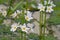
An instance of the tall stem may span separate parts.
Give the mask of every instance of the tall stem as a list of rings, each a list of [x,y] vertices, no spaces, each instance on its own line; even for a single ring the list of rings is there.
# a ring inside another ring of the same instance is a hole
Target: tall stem
[[[44,40],[45,40],[45,34],[46,22],[46,13],[44,13],[44,33],[43,31]]]
[[[44,13],[40,12],[40,39],[42,39],[42,31],[43,19],[43,14]]]
[[[22,33],[20,31],[20,39],[22,40]]]
[[[42,31],[43,19],[43,14],[44,13],[40,12],[40,40],[42,40]],[[45,0],[40,0],[40,3],[43,3],[44,1]]]
[[[24,36],[26,38],[23,40],[27,40],[26,36],[26,32]]]

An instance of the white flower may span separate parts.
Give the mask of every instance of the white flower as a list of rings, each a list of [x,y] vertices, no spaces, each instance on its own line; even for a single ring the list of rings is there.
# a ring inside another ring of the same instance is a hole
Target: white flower
[[[19,14],[22,12],[19,10],[15,11]]]
[[[53,7],[57,6],[52,2],[54,1],[49,0],[48,3],[49,4]]]
[[[45,11],[45,6],[41,5],[43,4],[38,4],[38,9],[40,9],[40,11]]]
[[[54,11],[52,8],[52,6],[47,6],[47,8],[46,12],[52,13],[50,12]]]
[[[7,14],[7,11],[2,11],[2,14],[5,18]]]
[[[30,28],[26,27],[26,24],[22,24],[24,25],[21,25],[21,30],[24,32],[28,33],[28,32]]]
[[[14,18],[17,17],[17,13],[15,12],[11,15],[13,19]]]
[[[20,17],[18,15],[22,13],[22,9],[20,12],[20,10],[16,10],[11,16],[13,18],[17,17],[18,18]]]
[[[29,27],[31,32],[34,32],[33,27],[34,29],[34,24],[33,23],[29,23],[28,22],[27,27]]]
[[[50,3],[52,7],[55,7],[57,5],[53,4],[53,1]]]
[[[45,6],[42,6],[40,9],[40,11],[45,11]]]
[[[46,1],[44,1],[44,5],[50,4],[50,6],[55,7],[56,5],[52,2],[54,1],[48,0],[48,2]]]
[[[12,32],[16,31],[17,27],[19,27],[19,25],[17,23],[13,23],[11,26],[11,27],[10,31],[14,31]]]
[[[44,1],[44,5],[47,5],[47,1]]]
[[[27,15],[25,15],[25,19],[28,21],[30,21],[32,18],[33,20],[32,13],[28,11],[27,10]]]
[[[51,2],[51,0],[48,0],[48,4],[52,3]]]

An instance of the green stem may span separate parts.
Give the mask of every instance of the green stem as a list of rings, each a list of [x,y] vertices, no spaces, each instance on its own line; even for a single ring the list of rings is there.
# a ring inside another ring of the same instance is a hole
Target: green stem
[[[22,32],[21,30],[20,36],[21,40],[23,40]]]
[[[22,35],[24,35],[24,39],[22,40],[26,40],[26,32]],[[26,21],[25,19],[24,21]],[[25,16],[25,13],[24,14]]]
[[[44,40],[45,38],[45,34],[46,22],[46,13],[44,13],[44,32],[43,36],[44,34]]]
[[[40,16],[40,39],[42,39],[42,31],[43,19],[43,13],[41,11]]]
[[[40,40],[42,40],[42,31],[43,19],[43,13],[41,11],[40,16]],[[40,0],[40,3],[43,3],[44,1],[45,0]]]
[[[24,36],[25,36],[25,39],[23,40],[27,40],[26,37],[26,32]]]

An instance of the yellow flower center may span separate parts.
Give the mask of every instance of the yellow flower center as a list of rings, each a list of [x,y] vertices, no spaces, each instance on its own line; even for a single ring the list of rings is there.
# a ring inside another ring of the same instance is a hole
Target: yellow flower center
[[[50,10],[50,8],[47,9]]]
[[[45,9],[45,7],[41,7],[41,11],[44,11]]]
[[[44,7],[41,8],[44,9]]]
[[[26,30],[25,26],[23,29],[22,27],[22,30]]]
[[[26,15],[26,20],[28,20],[29,19]]]
[[[16,27],[13,28],[16,29]]]

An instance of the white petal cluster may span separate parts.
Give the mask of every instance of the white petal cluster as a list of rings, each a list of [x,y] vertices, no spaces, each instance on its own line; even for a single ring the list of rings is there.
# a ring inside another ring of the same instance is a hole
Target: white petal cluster
[[[11,16],[13,18],[17,17],[19,13],[20,15],[21,11],[20,10],[16,10]]]
[[[11,26],[11,27],[10,31],[14,31],[12,32],[16,31],[16,30],[19,26],[17,23],[13,23]]]
[[[48,3],[49,4],[53,7],[57,6],[52,2],[54,1],[49,0]]]
[[[21,14],[22,12],[22,10],[17,10],[16,12],[17,14]]]
[[[27,26],[28,27],[30,28],[31,32],[34,32],[34,29],[32,29],[36,26],[32,23],[28,23]]]
[[[30,31],[34,32],[32,31],[35,31],[33,29],[34,25],[30,23],[26,24],[25,22],[23,25],[17,23],[13,23],[11,26],[10,32],[11,31],[15,32],[17,29],[18,28],[22,29],[20,30],[27,33]]]
[[[54,1],[48,0],[48,2],[46,1],[44,1],[44,5],[49,5],[53,7],[57,6],[52,2]]]
[[[45,11],[45,6],[41,5],[43,4],[38,4],[38,9],[40,9],[40,11]]]
[[[25,19],[28,21],[31,21],[29,20],[33,19],[32,14],[30,11],[27,11],[27,15],[25,15]]]
[[[22,25],[21,24],[21,29],[24,33],[25,31],[27,34],[30,28],[27,27],[25,23]]]
[[[38,4],[38,10],[39,8],[41,13],[42,11],[45,12],[51,13],[53,10],[54,12],[53,7],[57,6],[54,4],[53,5],[53,1],[49,0],[48,1],[44,1],[44,4],[40,4],[42,3]]]
[[[44,5],[47,5],[48,4],[47,1],[44,1]]]
[[[14,31],[13,32],[17,30],[17,28],[19,28],[24,32],[28,33],[29,31],[33,31],[33,24],[27,25],[29,24],[23,23],[25,24],[13,23],[11,26],[11,27],[10,31]],[[33,19],[32,12],[24,10],[25,15],[24,16],[26,17],[24,17],[26,21],[29,21]],[[23,12],[18,10],[16,12],[11,15],[13,19],[14,18],[18,16],[18,14],[22,13]]]
[[[54,11],[51,6],[47,6],[47,8],[46,12],[52,13],[50,12]]]
[[[13,19],[14,18],[17,17],[17,13],[15,12],[11,15]]]

